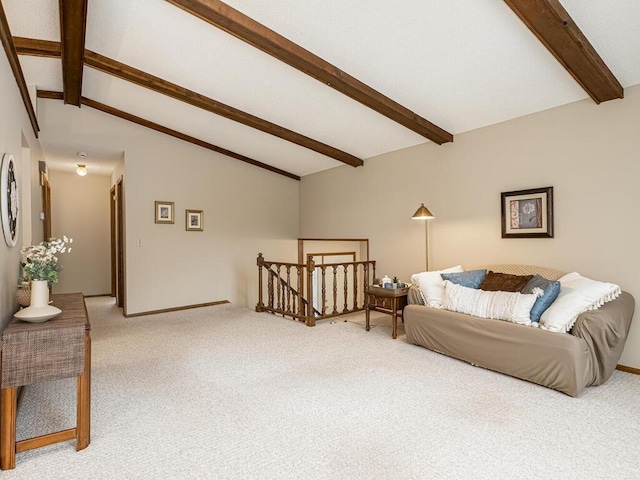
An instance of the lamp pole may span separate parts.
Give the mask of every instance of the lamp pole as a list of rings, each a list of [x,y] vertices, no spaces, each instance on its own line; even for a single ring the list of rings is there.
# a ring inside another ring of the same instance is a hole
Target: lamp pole
[[[424,221],[425,225],[425,261],[426,271],[429,271],[429,259],[428,236],[428,220],[434,218],[434,216],[424,204],[423,202],[419,208],[411,218],[415,220],[420,220]]]
[[[424,219],[425,229],[425,260],[426,258],[425,265],[425,271],[429,271],[429,258],[428,237],[428,220]]]

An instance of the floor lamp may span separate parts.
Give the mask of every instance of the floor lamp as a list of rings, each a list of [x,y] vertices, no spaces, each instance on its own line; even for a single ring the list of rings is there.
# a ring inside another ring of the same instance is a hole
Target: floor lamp
[[[429,260],[428,237],[428,220],[435,218],[434,216],[424,204],[425,203],[421,203],[421,205],[412,217],[412,219],[417,220],[423,220],[425,225],[425,245],[426,267],[426,271],[429,271]]]

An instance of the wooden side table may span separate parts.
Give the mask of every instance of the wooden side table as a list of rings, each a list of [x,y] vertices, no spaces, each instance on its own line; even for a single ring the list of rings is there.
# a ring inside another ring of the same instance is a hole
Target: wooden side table
[[[380,287],[370,286],[365,289],[366,332],[370,330],[370,310],[377,311],[388,314],[392,316],[392,338],[397,339],[397,316],[402,317],[402,312],[407,303],[408,288],[394,289],[388,289]]]
[[[61,309],[59,316],[43,323],[25,323],[14,318],[2,334],[1,391],[2,407],[0,411],[0,470],[15,469],[15,458],[18,453],[59,442],[76,439],[76,450],[82,450],[90,444],[90,398],[91,350],[90,325],[82,293],[52,295],[53,305]],[[77,404],[76,427],[34,438],[16,441],[16,428],[18,397],[18,390],[32,383],[73,377],[77,377]]]

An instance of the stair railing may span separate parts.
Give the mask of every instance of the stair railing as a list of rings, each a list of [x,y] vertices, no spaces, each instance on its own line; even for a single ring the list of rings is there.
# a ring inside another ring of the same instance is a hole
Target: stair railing
[[[309,326],[314,326],[317,320],[334,317],[364,310],[364,290],[375,277],[375,261],[351,262],[316,264],[311,255],[306,264],[267,261],[260,252],[257,258],[258,274],[258,302],[256,306],[256,312],[268,312],[303,321]],[[327,294],[327,283],[330,284],[330,295]],[[266,274],[266,292],[264,278]],[[303,297],[300,292],[306,292]]]

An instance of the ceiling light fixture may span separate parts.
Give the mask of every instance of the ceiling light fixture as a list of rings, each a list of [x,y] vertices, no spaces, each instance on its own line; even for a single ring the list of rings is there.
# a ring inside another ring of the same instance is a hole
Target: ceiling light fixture
[[[85,164],[78,164],[76,171],[76,173],[80,176],[86,176],[88,172]]]

